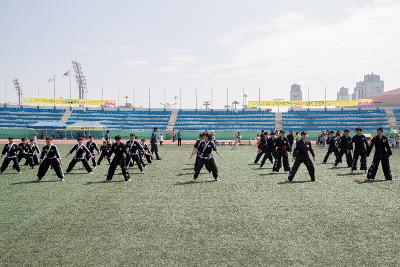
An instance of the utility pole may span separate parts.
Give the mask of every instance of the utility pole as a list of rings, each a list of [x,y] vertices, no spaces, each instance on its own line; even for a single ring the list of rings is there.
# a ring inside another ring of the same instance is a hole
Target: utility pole
[[[128,105],[128,98],[130,97],[126,96],[124,97],[126,101],[125,102],[125,107],[129,106]]]
[[[197,92],[197,88],[195,88],[195,98],[196,104],[195,102],[196,111],[198,108],[198,99]]]
[[[151,90],[149,87],[148,92],[148,108],[150,111],[151,107]]]
[[[203,103],[204,107],[205,105],[206,111],[210,105],[210,101],[204,101]]]
[[[179,97],[180,105],[180,109],[182,109],[182,91],[180,87],[179,92]]]
[[[229,109],[229,90],[227,87],[226,96],[226,105],[228,108],[226,109]]]
[[[261,108],[261,104],[260,106],[261,100],[261,90],[259,87],[258,94],[258,104],[260,110]]]

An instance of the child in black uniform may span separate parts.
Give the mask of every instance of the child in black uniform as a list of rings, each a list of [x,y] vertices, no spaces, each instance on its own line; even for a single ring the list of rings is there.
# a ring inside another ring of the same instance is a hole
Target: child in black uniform
[[[71,149],[67,155],[67,156],[75,152],[75,155],[71,161],[66,171],[66,173],[67,173],[71,172],[74,167],[79,161],[82,162],[83,166],[84,166],[88,173],[92,173],[93,171],[88,162],[87,159],[93,157],[93,156],[90,151],[83,143],[83,139],[82,137],[78,137],[77,139],[78,143]]]
[[[105,139],[103,142],[103,144],[100,148],[100,154],[99,158],[97,162],[97,165],[100,165],[104,157],[105,158],[106,158],[109,164],[111,162],[110,158],[111,146]]]
[[[20,150],[18,145],[13,143],[14,138],[9,136],[8,140],[8,144],[5,145],[1,154],[2,158],[5,154],[6,156],[2,164],[0,171],[2,173],[6,170],[10,162],[13,161],[13,167],[18,171],[16,172],[21,173],[20,168],[18,161],[18,154]]]
[[[199,157],[200,161],[198,163],[195,167],[195,172],[193,177],[195,181],[197,179],[203,166],[206,165],[207,169],[210,169],[212,173],[215,180],[216,181],[218,181],[218,170],[214,160],[212,152],[216,152],[222,159],[222,157],[218,152],[214,141],[212,141],[212,135],[210,134],[204,134],[203,139],[199,144],[197,149],[199,153]]]
[[[46,136],[46,145],[43,147],[40,158],[40,165],[38,171],[38,181],[41,181],[50,166],[53,168],[59,178],[61,182],[64,182],[64,176],[63,172],[61,168],[62,163],[61,162],[61,158],[58,151],[56,146],[52,143],[52,137],[48,136],[47,138]]]

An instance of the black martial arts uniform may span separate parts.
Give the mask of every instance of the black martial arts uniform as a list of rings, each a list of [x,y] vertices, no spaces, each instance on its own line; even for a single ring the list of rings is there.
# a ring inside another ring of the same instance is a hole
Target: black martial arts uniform
[[[66,173],[70,173],[76,164],[76,163],[81,162],[88,173],[92,172],[93,170],[90,166],[87,160],[87,158],[89,158],[93,156],[90,151],[86,146],[82,144],[82,145],[77,144],[69,151],[69,155],[75,152],[75,154],[68,167],[66,171]]]
[[[13,143],[14,144],[6,144],[3,149],[2,154],[3,156],[6,155],[6,157],[3,162],[0,171],[1,173],[5,171],[11,161],[13,162],[13,166],[19,173],[20,171],[20,167],[18,161],[18,154],[20,151],[20,149],[18,145]]]
[[[24,165],[28,165],[27,159],[28,153],[28,148],[27,144],[23,143],[21,143],[18,145],[19,149],[18,158],[18,163],[23,159],[25,159],[26,160]]]
[[[326,142],[328,145],[328,150],[324,158],[323,163],[327,163],[328,160],[330,155],[331,155],[333,152],[336,157],[337,155],[336,151],[337,153],[336,141],[334,137],[333,136],[329,136]]]
[[[299,166],[303,163],[305,164],[309,173],[310,177],[312,181],[315,181],[315,170],[314,165],[312,161],[309,156],[309,151],[314,159],[315,155],[311,145],[311,142],[307,140],[300,139],[296,144],[296,146],[293,152],[293,156],[295,159],[295,161],[290,172],[288,179],[291,182],[294,178],[298,170]]]
[[[254,161],[254,165],[255,163],[256,165],[261,158],[264,153],[266,153],[266,151],[267,150],[263,149],[267,147],[266,142],[266,138],[263,134],[262,136],[261,134],[259,142],[257,146],[258,152],[256,157]]]
[[[92,157],[92,159],[91,157],[93,167],[96,167],[97,163],[96,165],[95,152],[96,150],[98,154],[99,153],[100,153],[99,149],[96,143],[92,141],[93,142],[89,141],[86,144],[86,146],[89,150]],[[87,161],[88,160],[90,159],[90,158],[88,154],[86,156]]]
[[[41,163],[38,170],[38,174],[37,175],[39,180],[41,180],[45,175],[49,167],[50,167],[51,165],[59,179],[63,179],[64,177],[63,170],[62,172],[61,165],[61,159],[58,151],[56,146],[52,144],[51,145],[47,145],[43,147],[40,157]]]
[[[362,133],[361,135],[357,135],[353,136],[352,141],[354,145],[354,153],[353,158],[352,171],[358,170],[357,169],[357,163],[359,156],[360,158],[360,170],[367,170],[366,158],[366,154],[368,146],[368,143],[366,138]]]
[[[212,152],[217,150],[216,146],[214,141],[200,141],[198,148],[200,161],[198,163],[195,167],[194,179],[196,180],[198,177],[202,168],[205,165],[207,169],[211,171],[215,180],[219,179],[218,178],[218,170],[214,160]]]
[[[152,162],[152,157],[150,149],[149,149],[147,144],[143,143],[142,144],[144,151],[144,157],[145,157],[148,164],[151,164]]]
[[[266,138],[266,141],[264,145],[263,143],[264,156],[261,162],[260,167],[261,168],[263,167],[267,159],[273,164],[274,162],[274,151],[275,139],[270,137],[271,138]]]
[[[151,138],[150,142],[151,146],[151,154],[155,154],[156,155],[156,159],[158,160],[162,159],[159,156],[158,152],[157,139],[157,132],[153,132]]]
[[[107,144],[100,146],[100,155],[97,162],[97,165],[100,165],[103,159],[106,158],[109,164],[111,161],[110,157],[111,149],[111,145]]]
[[[367,151],[367,156],[369,156],[374,146],[375,146],[375,151],[372,164],[368,170],[367,179],[373,180],[375,178],[380,162],[382,162],[382,167],[384,174],[386,180],[392,180],[392,176],[390,168],[389,158],[392,154],[392,153],[388,139],[384,136],[380,137],[376,135],[371,141]]]
[[[111,153],[110,155],[114,154],[114,156],[112,160],[108,171],[107,178],[108,181],[112,180],[113,176],[118,165],[119,165],[122,171],[123,176],[126,181],[130,180],[130,176],[126,166],[127,150],[127,148],[125,144],[121,143],[120,144],[114,143],[111,147]]]
[[[288,152],[292,151],[291,150],[286,137],[279,137],[275,139],[275,143],[274,145],[276,153],[275,164],[274,162],[273,171],[275,172],[279,172],[279,171],[282,166],[282,161],[283,163],[284,171],[290,171],[289,161],[288,156]]]
[[[32,168],[37,165],[38,165],[38,158],[37,154],[41,153],[40,152],[38,148],[35,144],[28,144],[27,147],[27,159],[26,159],[29,166]]]
[[[129,140],[126,144],[127,149],[129,157],[129,162],[126,162],[126,165],[129,166],[133,167],[135,162],[138,166],[138,167],[141,172],[143,171],[143,167],[142,163],[140,159],[141,155],[140,153],[144,153],[144,150],[142,145],[136,140]]]
[[[340,137],[340,139],[338,147],[338,153],[334,166],[337,166],[342,160],[343,155],[347,155],[346,156],[347,165],[349,168],[352,167],[352,154],[353,146],[352,139],[350,136],[346,136],[344,135]]]

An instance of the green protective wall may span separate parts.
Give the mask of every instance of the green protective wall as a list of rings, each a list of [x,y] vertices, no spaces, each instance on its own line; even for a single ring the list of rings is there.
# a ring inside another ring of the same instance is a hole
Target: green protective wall
[[[83,132],[81,131],[50,130],[46,131],[42,130],[22,129],[0,129],[0,139],[6,139],[10,136],[19,139],[24,137],[27,138],[31,138],[35,132],[39,138],[43,133],[43,136],[50,135],[54,138],[58,137],[59,138],[75,139],[78,132]],[[218,140],[234,140],[235,134],[237,132],[231,131],[223,132],[217,131],[216,136]],[[197,139],[200,132],[194,131],[181,131],[183,140],[193,140]],[[253,140],[259,132],[257,131],[252,131],[248,132],[241,132],[242,140]],[[125,139],[128,139],[131,131],[119,131],[113,130],[111,132],[111,136],[120,135]],[[141,138],[150,139],[151,131],[132,131],[136,134]],[[88,133],[98,140],[104,137],[104,131],[88,131]],[[309,132],[309,140],[316,140],[320,132]],[[168,132],[162,132],[164,135],[164,139],[168,140],[172,139],[172,134]],[[364,134],[369,134],[375,135],[375,132],[364,132]]]

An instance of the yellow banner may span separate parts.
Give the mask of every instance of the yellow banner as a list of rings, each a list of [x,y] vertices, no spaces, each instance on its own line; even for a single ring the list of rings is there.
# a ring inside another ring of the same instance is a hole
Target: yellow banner
[[[23,104],[26,105],[75,105],[80,106],[78,105],[93,106],[115,106],[117,101],[113,100],[102,100],[80,99],[71,99],[55,98],[57,99],[49,98],[40,98],[28,97],[24,97],[23,100]]]
[[[359,99],[357,100],[338,100],[316,101],[261,101],[248,101],[248,107],[251,108],[275,107],[292,107],[296,106],[299,107],[313,107],[336,106],[365,106],[372,105],[373,101],[372,99]]]

